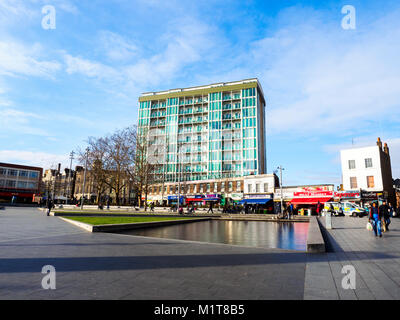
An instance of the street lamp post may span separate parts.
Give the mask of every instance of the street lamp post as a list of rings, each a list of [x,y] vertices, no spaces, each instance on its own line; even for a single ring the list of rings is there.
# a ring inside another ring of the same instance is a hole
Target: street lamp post
[[[74,158],[74,152],[73,150],[70,154],[70,167],[68,181],[68,192],[67,197],[66,204],[68,204],[69,197],[71,192],[70,193],[71,187],[71,177],[72,165],[72,161]]]
[[[85,162],[84,177],[83,184],[82,195],[81,206],[81,210],[83,210],[84,197],[85,193],[86,176],[87,166],[88,158],[89,148],[86,148],[86,158]]]
[[[178,191],[177,208],[179,214],[180,206],[180,189],[181,175],[181,171],[179,159],[179,142],[178,140],[177,149],[177,159],[178,173]]]

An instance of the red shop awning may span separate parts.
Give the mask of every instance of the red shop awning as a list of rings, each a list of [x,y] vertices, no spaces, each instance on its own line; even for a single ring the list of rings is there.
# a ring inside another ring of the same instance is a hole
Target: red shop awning
[[[205,200],[202,198],[186,198],[186,200],[185,198],[186,202],[202,202]]]
[[[296,204],[316,204],[319,202],[322,204],[332,199],[332,197],[320,197],[318,198],[315,197],[311,198],[293,198],[291,201],[291,203]]]

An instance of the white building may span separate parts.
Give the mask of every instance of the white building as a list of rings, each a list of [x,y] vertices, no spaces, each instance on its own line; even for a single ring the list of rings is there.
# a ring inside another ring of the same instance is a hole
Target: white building
[[[390,160],[389,149],[385,142],[383,149],[381,139],[378,138],[376,147],[374,146],[341,150],[342,181],[344,190],[364,190],[370,192],[382,193],[386,198],[393,196],[393,190],[391,166]]]
[[[242,203],[255,204],[264,204],[270,201],[272,202],[274,191],[276,187],[279,187],[279,181],[278,177],[274,174],[264,174],[260,175],[250,175],[244,177],[244,188],[243,192],[244,196],[242,202]]]

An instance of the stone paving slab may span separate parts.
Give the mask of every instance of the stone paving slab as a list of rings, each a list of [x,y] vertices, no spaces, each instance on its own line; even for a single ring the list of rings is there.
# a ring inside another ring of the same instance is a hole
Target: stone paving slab
[[[0,299],[303,299],[307,253],[274,249],[253,248],[218,244],[188,242],[105,233],[94,234],[83,231],[55,217],[48,217],[39,210],[30,208],[8,208],[0,214]],[[42,276],[41,268],[48,263],[56,268],[56,290],[42,290],[41,285]]]
[[[372,299],[387,300],[400,299],[400,219],[393,218],[390,231],[385,233],[382,238],[375,238],[373,232],[366,230],[367,218],[339,217],[334,217],[332,221],[333,230],[326,230],[331,245],[334,252],[327,253],[325,259],[329,266],[323,265],[313,257],[309,257],[306,269],[306,274],[304,294],[304,299],[330,298],[335,299]],[[356,273],[356,289],[343,289],[341,284],[344,276],[341,272],[344,265],[351,265],[355,267]],[[324,217],[319,220],[324,225]],[[315,280],[321,278],[327,278],[322,281]]]

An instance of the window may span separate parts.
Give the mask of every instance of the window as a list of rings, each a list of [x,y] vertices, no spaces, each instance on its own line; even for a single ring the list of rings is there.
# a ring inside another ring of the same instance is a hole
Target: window
[[[355,164],[355,160],[350,160],[348,161],[349,165],[349,169],[355,169],[356,168]]]
[[[367,176],[367,187],[369,188],[373,188],[375,187],[374,182],[374,176]]]
[[[29,174],[28,171],[21,171],[23,170],[19,171],[19,176],[22,177],[28,177]]]
[[[264,191],[265,193],[268,192],[268,183],[264,183]]]
[[[372,158],[366,158],[365,161],[365,167],[367,168],[371,168],[372,166]]]
[[[256,193],[259,193],[260,191],[260,185],[258,182],[256,185]]]
[[[355,177],[350,177],[350,188],[352,189],[356,189],[357,187],[357,178]]]
[[[237,181],[236,185],[236,189],[237,191],[241,191],[241,181]]]
[[[248,184],[248,193],[251,193],[252,191],[252,185],[250,184]]]
[[[228,188],[229,190],[227,191],[232,191],[233,183],[231,182],[228,183]]]
[[[17,176],[18,171],[17,170],[13,170],[12,169],[8,170],[8,175],[13,176]]]
[[[6,182],[6,186],[9,187],[15,187],[16,185],[16,181],[12,180],[7,180]]]
[[[27,188],[27,182],[21,181],[20,180],[17,184],[17,187],[20,188]]]

